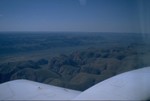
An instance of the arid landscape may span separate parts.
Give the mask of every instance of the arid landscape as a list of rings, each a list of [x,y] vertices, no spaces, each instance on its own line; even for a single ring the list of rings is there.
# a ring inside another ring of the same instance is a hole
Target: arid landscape
[[[26,79],[44,83],[63,87],[73,89],[80,90],[82,91],[90,87],[95,84],[115,75],[131,70],[144,67],[150,65],[150,52],[149,43],[148,37],[144,38],[143,34],[127,33],[85,33],[80,33],[58,32],[60,33],[40,32],[36,33],[36,32],[31,33],[27,32],[21,33],[23,32],[16,32],[2,33],[1,31],[0,38],[0,83],[12,80],[19,79]]]

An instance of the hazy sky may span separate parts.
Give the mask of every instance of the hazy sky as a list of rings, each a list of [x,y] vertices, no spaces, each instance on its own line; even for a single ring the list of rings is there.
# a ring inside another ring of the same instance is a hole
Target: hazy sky
[[[150,0],[0,0],[0,31],[74,31],[81,32],[79,31],[90,32],[137,32],[146,31],[150,29]]]

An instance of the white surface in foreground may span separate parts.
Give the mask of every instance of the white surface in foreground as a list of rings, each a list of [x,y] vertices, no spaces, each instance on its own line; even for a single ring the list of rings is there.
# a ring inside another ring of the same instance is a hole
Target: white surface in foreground
[[[75,100],[148,100],[150,97],[150,67],[145,67],[147,68],[144,68],[128,72],[121,74],[106,80],[100,83],[99,83],[92,87],[88,89],[75,98]]]
[[[145,67],[147,68],[144,68],[128,72],[121,74],[111,78],[99,83],[83,92],[72,90],[67,89],[44,84],[26,80],[16,80],[0,84],[0,100],[73,100],[71,99],[78,100],[146,100],[150,98],[150,67]]]
[[[81,93],[80,92],[80,91],[71,90],[59,87],[57,87],[49,85],[44,84],[31,81],[27,80],[15,80],[13,81],[8,82],[1,84],[0,85],[0,100],[69,100],[74,98]]]

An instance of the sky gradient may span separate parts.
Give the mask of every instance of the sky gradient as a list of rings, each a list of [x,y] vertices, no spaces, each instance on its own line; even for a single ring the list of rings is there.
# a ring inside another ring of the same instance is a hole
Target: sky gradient
[[[0,0],[0,31],[61,31],[82,32],[132,32],[136,33],[141,32],[150,32],[150,0]]]

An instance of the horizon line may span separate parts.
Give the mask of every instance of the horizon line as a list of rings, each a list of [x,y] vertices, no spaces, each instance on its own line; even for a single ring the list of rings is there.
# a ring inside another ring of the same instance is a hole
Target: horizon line
[[[42,32],[47,33],[121,33],[119,34],[124,33],[130,33],[134,34],[132,33],[137,34],[147,34],[149,33],[137,32],[108,32],[100,31],[102,32],[98,31],[0,31],[0,33],[12,33],[16,32],[17,33],[22,32],[26,33],[30,32],[34,33],[38,33]]]

